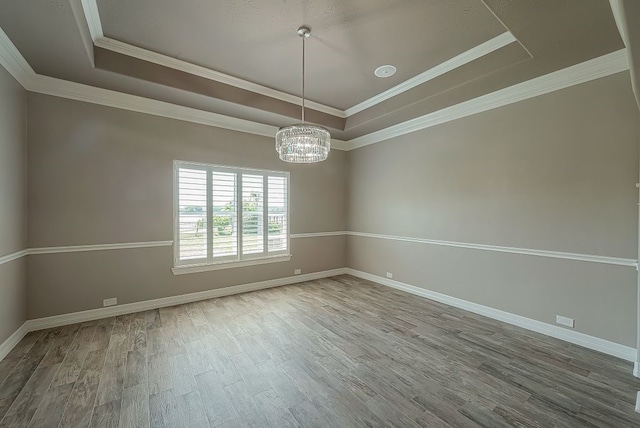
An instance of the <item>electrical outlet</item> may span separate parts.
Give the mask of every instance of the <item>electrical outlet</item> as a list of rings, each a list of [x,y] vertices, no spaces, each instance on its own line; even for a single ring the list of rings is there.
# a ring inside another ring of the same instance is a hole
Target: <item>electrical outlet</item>
[[[393,273],[389,272],[386,272],[386,277],[392,279],[393,277]]]
[[[294,272],[295,275],[301,274],[301,269],[295,269]]]
[[[562,325],[573,328],[575,324],[575,323],[574,319],[558,315],[556,317],[556,323]]]
[[[117,305],[117,298],[111,298],[107,299],[104,299],[103,302],[103,306],[105,307],[110,306]]]

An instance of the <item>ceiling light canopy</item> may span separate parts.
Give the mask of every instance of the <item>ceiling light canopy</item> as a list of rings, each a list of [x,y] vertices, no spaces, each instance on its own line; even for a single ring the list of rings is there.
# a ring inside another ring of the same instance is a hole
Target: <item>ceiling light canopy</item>
[[[280,128],[276,134],[276,149],[281,160],[294,163],[313,163],[326,160],[330,149],[330,133],[326,128],[311,124],[305,123],[305,39],[311,35],[311,30],[305,26],[301,26],[296,32],[302,39],[302,123],[288,126]]]

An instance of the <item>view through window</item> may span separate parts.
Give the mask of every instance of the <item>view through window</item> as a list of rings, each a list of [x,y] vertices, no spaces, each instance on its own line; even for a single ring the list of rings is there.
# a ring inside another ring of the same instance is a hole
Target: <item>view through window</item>
[[[284,172],[256,170],[182,162],[175,163],[176,208],[175,225],[176,265],[191,265],[239,261],[288,254],[289,229],[288,224],[288,194],[289,174]]]

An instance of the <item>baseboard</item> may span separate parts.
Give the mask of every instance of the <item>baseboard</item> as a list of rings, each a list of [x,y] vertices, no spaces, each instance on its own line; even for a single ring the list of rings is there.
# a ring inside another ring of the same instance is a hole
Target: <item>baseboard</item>
[[[110,317],[181,304],[253,291],[345,274],[347,268],[341,268],[293,276],[211,290],[162,298],[84,311],[36,319],[28,320],[0,345],[0,360],[1,362],[28,332]]]
[[[640,413],[640,391],[638,391],[637,396],[635,410],[638,413]]]
[[[559,339],[610,355],[629,361],[636,362],[637,353],[635,348],[630,347],[578,332],[569,330],[556,326],[511,313],[450,296],[375,275],[365,272],[347,268],[347,274],[371,281],[416,295],[494,319],[500,321]]]
[[[0,361],[2,361],[8,354],[22,339],[30,330],[28,328],[27,322],[25,322],[8,338],[4,342],[0,344]]]
[[[336,269],[216,289],[108,307],[30,320],[26,321],[22,326],[0,345],[0,362],[28,332],[71,324],[187,303],[286,285],[344,274],[348,274],[468,311],[572,343],[629,361],[634,361],[634,376],[639,377],[639,365],[636,359],[636,349],[602,339],[566,329],[507,312],[485,306],[386,278],[349,268]]]
[[[291,284],[339,275],[346,273],[346,268],[336,269],[275,279],[205,291],[162,298],[78,312],[29,320],[25,324],[28,331],[33,331],[104,318],[160,308],[214,298],[237,294]]]
[[[640,378],[640,365],[638,361],[635,361],[634,364],[633,375],[636,377]]]

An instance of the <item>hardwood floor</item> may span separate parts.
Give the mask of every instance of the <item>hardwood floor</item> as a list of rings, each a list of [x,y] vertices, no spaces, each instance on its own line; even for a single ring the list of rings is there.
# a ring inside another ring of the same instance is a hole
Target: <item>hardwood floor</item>
[[[243,427],[329,426],[468,427],[639,427],[640,415],[633,412],[640,381],[632,376],[630,363],[349,276],[343,276],[29,333],[0,364],[0,427]]]

